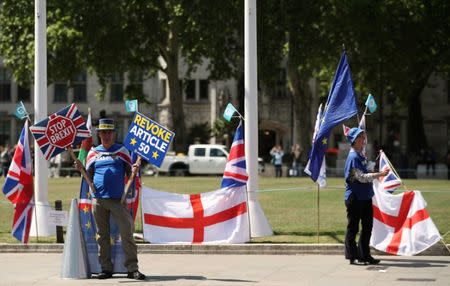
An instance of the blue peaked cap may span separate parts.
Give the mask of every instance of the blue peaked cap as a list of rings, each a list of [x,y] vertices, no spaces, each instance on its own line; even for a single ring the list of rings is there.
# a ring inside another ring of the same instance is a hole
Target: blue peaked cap
[[[356,139],[364,130],[358,127],[355,127],[350,129],[347,135],[347,140],[352,144],[354,143]]]
[[[115,130],[115,124],[113,119],[107,118],[101,118],[103,119],[99,119],[99,124],[97,128],[98,131],[105,130]]]

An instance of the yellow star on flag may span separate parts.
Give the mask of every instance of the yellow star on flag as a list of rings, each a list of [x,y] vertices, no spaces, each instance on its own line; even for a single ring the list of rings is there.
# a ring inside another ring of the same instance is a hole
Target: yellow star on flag
[[[87,229],[90,229],[91,227],[91,223],[89,220],[85,225]]]
[[[322,144],[325,145],[327,144],[327,138],[323,138],[322,140]]]
[[[135,145],[137,142],[135,138],[132,138],[130,143],[131,145]]]
[[[89,211],[88,205],[87,207],[86,205],[83,209],[84,213],[88,213]]]
[[[156,152],[158,151],[154,151],[152,154],[152,157],[156,159],[158,159],[156,158],[160,155]]]

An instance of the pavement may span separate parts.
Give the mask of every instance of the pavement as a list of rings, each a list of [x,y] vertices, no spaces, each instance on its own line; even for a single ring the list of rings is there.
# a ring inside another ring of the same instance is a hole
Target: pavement
[[[286,255],[220,254],[159,254],[142,252],[138,255],[140,270],[147,275],[146,281],[138,281],[127,279],[122,275],[116,275],[111,279],[104,280],[90,279],[82,279],[76,280],[60,278],[62,258],[62,252],[0,252],[0,285],[44,285],[48,286],[57,285],[211,285],[231,285],[235,286],[248,285],[334,285],[361,285],[450,285],[450,256],[419,256],[409,257],[387,256],[377,256],[382,259],[381,264],[375,266],[351,265],[344,259],[343,255],[322,255],[308,254]]]

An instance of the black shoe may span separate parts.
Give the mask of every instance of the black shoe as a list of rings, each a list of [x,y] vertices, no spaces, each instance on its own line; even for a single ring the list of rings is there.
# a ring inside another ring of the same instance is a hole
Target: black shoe
[[[138,280],[145,280],[146,278],[146,276],[137,270],[136,271],[130,272],[128,272],[127,277],[128,278]]]
[[[99,273],[97,277],[97,279],[107,279],[112,277],[113,275],[113,273],[109,271],[103,271]]]
[[[378,259],[376,259],[370,256],[366,259],[362,260],[360,260],[360,262],[365,264],[366,265],[375,265],[380,263],[380,260]]]
[[[351,265],[356,265],[357,263],[356,259],[349,259],[350,266]]]

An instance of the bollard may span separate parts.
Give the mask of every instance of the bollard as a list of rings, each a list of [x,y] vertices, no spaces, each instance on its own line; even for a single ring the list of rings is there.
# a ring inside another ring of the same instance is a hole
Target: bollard
[[[63,228],[62,226],[56,226],[56,242],[59,243],[64,243]],[[62,209],[62,201],[60,200],[56,200],[55,203],[55,210],[57,210],[61,211]]]

